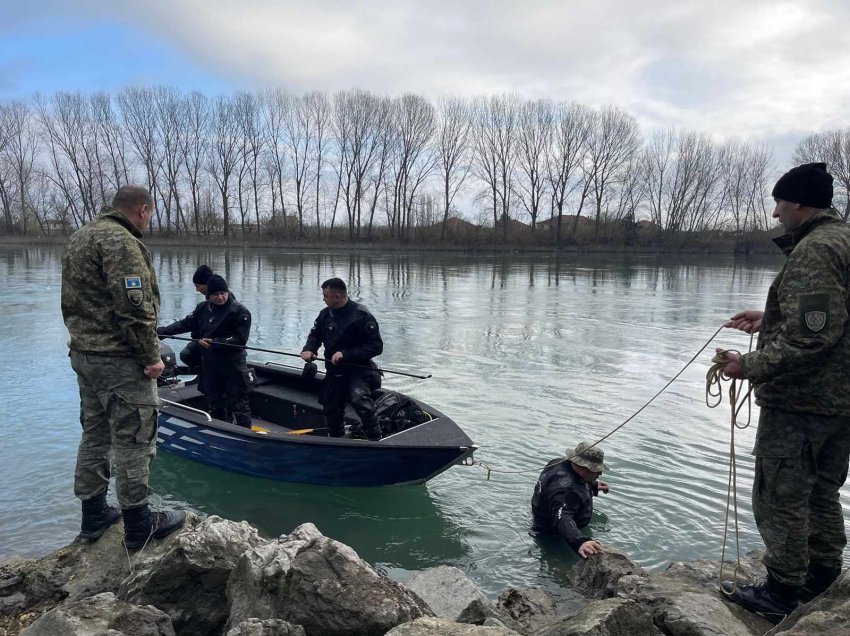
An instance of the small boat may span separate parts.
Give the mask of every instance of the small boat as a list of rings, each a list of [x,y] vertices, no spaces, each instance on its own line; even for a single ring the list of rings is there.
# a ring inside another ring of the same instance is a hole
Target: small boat
[[[259,364],[248,361],[253,386],[251,395],[252,429],[213,418],[209,415],[205,396],[198,391],[196,380],[179,382],[176,374],[160,383],[159,394],[163,404],[160,411],[157,446],[164,451],[228,471],[282,481],[335,486],[380,486],[424,483],[455,464],[470,464],[476,447],[455,422],[435,408],[406,395],[381,389],[375,393],[379,417],[386,436],[377,442],[357,438],[360,420],[350,406],[346,409],[346,437],[328,438],[318,397],[322,375],[304,376],[300,368],[271,363]]]

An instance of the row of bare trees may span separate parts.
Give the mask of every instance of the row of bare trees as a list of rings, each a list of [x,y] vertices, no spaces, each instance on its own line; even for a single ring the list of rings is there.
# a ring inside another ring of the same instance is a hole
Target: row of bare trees
[[[297,95],[278,90],[211,97],[164,87],[130,87],[115,95],[71,93],[35,96],[31,102],[0,103],[0,201],[3,232],[39,233],[76,228],[90,220],[120,185],[131,182],[146,184],[156,199],[155,231],[185,235],[264,233],[299,238],[345,237],[352,241],[373,239],[378,234],[406,241],[425,225],[437,228],[430,236],[446,239],[454,218],[467,218],[507,239],[519,221],[531,232],[548,231],[556,242],[591,221],[594,233],[605,227],[642,220],[669,232],[720,230],[749,231],[770,226],[769,185],[777,175],[769,148],[750,142],[717,143],[705,135],[687,131],[659,130],[644,140],[634,117],[615,107],[590,108],[581,104],[524,99],[514,94],[428,100],[413,93],[391,98],[360,90]],[[846,196],[850,183],[850,130],[809,136],[796,150],[799,160],[827,160]]]

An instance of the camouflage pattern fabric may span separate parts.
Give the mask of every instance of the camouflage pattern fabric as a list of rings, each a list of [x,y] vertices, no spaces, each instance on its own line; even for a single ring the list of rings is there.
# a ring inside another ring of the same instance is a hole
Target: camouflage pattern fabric
[[[839,491],[847,477],[850,460],[850,417],[833,417],[795,413],[762,408],[755,447],[756,469],[753,491],[753,506],[756,523],[767,549],[764,562],[771,574],[784,585],[799,586],[804,584],[809,561],[831,568],[841,568],[842,552],[847,543]]]
[[[157,409],[159,402],[155,381],[146,377],[140,365],[131,358],[120,356],[102,356],[82,353],[72,350],[70,354],[72,367],[77,375],[80,394],[80,417],[82,436],[78,452],[74,486],[76,496],[84,501],[107,491],[110,475],[110,454],[116,480],[117,498],[123,510],[147,504],[149,470],[156,453]]]
[[[833,209],[820,212],[776,241],[788,259],[769,289],[757,351],[741,356],[743,375],[753,383],[757,402],[762,408],[754,452],[756,463],[753,499],[755,520],[767,548],[764,562],[772,577],[789,586],[802,586],[810,563],[839,568],[846,539],[838,491],[846,479],[850,452],[850,310],[850,229]]]
[[[833,416],[850,415],[850,339],[848,315],[850,308],[850,229],[833,209],[818,213],[792,232],[775,240],[788,256],[786,263],[773,282],[769,291],[757,350],[740,358],[745,377],[754,384],[757,403],[762,406],[792,412],[821,414]]]
[[[159,342],[155,331],[160,307],[159,291],[150,253],[141,241],[142,234],[126,217],[116,210],[105,206],[100,216],[72,235],[63,256],[61,304],[64,321],[71,337],[70,348],[75,351],[102,355],[132,357],[141,367],[157,363],[160,359]]]

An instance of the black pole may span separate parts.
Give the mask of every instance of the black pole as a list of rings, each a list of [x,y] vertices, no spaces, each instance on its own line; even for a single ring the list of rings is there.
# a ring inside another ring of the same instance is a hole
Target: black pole
[[[246,350],[262,352],[293,357],[301,358],[300,354],[243,345],[238,345],[227,343],[217,342],[216,345],[232,347]],[[399,375],[419,379],[428,379],[432,377],[432,374],[424,375],[420,375],[382,368],[378,368],[377,371]],[[198,342],[199,339],[188,338],[176,336],[158,336],[161,338],[166,338],[190,342]],[[373,367],[352,363],[343,363],[347,366],[368,369],[373,369]],[[316,357],[314,360],[319,361],[327,361],[323,358]]]

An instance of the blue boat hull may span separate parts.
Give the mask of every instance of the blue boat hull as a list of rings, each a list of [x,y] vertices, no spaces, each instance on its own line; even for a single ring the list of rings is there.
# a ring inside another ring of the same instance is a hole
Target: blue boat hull
[[[181,457],[229,471],[264,478],[307,484],[364,487],[423,483],[450,467],[471,457],[476,447],[453,421],[432,409],[436,419],[390,436],[379,442],[291,433],[291,429],[269,426],[267,430],[253,431],[211,418],[199,410],[186,407],[172,400],[187,391],[163,389],[160,396],[169,398],[159,417],[158,448]],[[302,422],[307,416],[320,419],[320,413],[306,412],[314,405],[308,404],[299,415]],[[289,380],[298,380],[278,371],[273,379],[283,385]],[[280,408],[287,411],[301,409],[303,405],[292,403]],[[304,402],[309,402],[310,396],[307,391]]]

